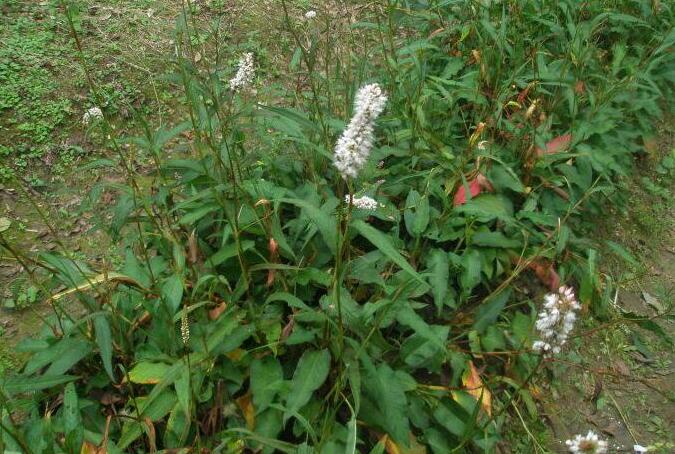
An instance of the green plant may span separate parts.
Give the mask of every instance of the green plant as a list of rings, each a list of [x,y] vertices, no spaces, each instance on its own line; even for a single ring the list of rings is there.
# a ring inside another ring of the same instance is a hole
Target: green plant
[[[495,450],[508,413],[524,407],[532,418],[538,412],[528,384],[546,359],[532,351],[532,325],[540,303],[520,293],[521,276],[536,275],[553,290],[561,282],[578,283],[580,301],[599,317],[609,317],[610,284],[598,274],[598,254],[578,232],[583,217],[597,215],[618,190],[617,179],[631,170],[631,154],[640,150],[641,136],[660,113],[659,97],[672,89],[672,13],[665,4],[657,14],[636,2],[512,2],[392,1],[361,12],[363,20],[339,31],[340,45],[335,47],[330,25],[340,21],[325,10],[312,22],[303,21],[301,12],[282,1],[284,31],[296,45],[286,80],[252,91],[230,89],[234,71],[218,57],[203,61],[205,41],[188,3],[176,26],[177,61],[170,79],[184,90],[188,120],[125,140],[150,155],[155,165],[147,191],[133,169],[133,162],[105,120],[101,124],[117,157],[90,164],[124,169],[127,183],[108,186],[119,194],[107,228],[126,256],[121,268],[96,270],[69,255],[43,253],[27,262],[51,273],[44,286],[55,312],[40,341],[26,341],[21,348],[32,353],[21,373],[1,382],[2,442],[11,450],[72,451],[104,445],[109,452],[189,447],[226,452],[382,452],[423,445],[435,453]],[[376,148],[356,177],[343,178],[333,164],[333,149],[351,114],[354,95],[367,81],[380,83],[389,99],[378,123]],[[375,209],[361,210],[353,202],[366,194],[377,202]],[[82,306],[80,317],[60,305],[70,297]],[[92,96],[99,106],[106,91],[92,85]],[[92,200],[104,192],[100,185],[92,191]],[[189,150],[167,158],[168,150]]]

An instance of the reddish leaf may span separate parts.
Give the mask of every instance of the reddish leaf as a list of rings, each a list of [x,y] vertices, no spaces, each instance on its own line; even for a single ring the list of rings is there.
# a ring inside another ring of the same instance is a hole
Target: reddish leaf
[[[555,269],[552,263],[544,260],[540,260],[538,261],[534,261],[529,264],[529,268],[533,270],[535,274],[540,280],[543,284],[547,286],[550,290],[555,291],[560,287],[560,278]]]
[[[227,305],[224,301],[217,306],[209,311],[208,315],[210,320],[214,320],[218,319],[220,315],[224,312],[227,307]]]
[[[566,150],[569,146],[571,142],[572,138],[572,134],[564,134],[566,135],[559,136],[546,143],[545,150],[542,150],[539,146],[536,150],[537,156],[542,156],[545,154],[552,154],[559,153]]]
[[[454,197],[453,202],[454,206],[458,206],[467,203],[466,189],[463,183],[458,189]],[[477,178],[468,183],[470,193],[472,198],[477,196],[482,192],[482,188],[480,183]]]
[[[575,87],[574,89],[576,93],[580,95],[584,93],[585,89],[585,83],[581,80],[576,82]]]

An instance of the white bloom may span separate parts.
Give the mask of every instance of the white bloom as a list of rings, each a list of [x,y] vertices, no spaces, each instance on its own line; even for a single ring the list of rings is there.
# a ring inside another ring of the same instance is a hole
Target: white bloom
[[[485,140],[478,142],[477,147],[477,148],[482,151],[486,150],[488,143],[488,141],[486,140]]]
[[[562,286],[556,294],[547,294],[544,299],[544,309],[539,313],[535,326],[541,339],[534,342],[532,348],[537,351],[547,354],[558,354],[561,350],[574,326],[577,317],[576,312],[582,308],[576,300],[572,287]]]
[[[230,89],[234,91],[239,91],[252,83],[255,71],[254,66],[254,58],[253,53],[248,52],[243,54],[238,64],[238,69],[236,75],[229,81]]]
[[[649,448],[641,446],[642,445],[636,444],[633,447],[635,453],[644,453],[649,451]]]
[[[593,431],[589,431],[587,435],[578,435],[572,440],[567,440],[566,443],[571,453],[590,454],[602,454],[607,452],[607,442],[600,439]]]
[[[366,196],[363,196],[358,198],[353,198],[352,201],[353,205],[357,208],[365,210],[376,210],[379,205],[377,201],[370,197]],[[346,194],[345,199],[345,203],[349,204],[350,196]]]
[[[304,15],[305,19],[309,20],[315,18],[317,14],[316,11],[312,10],[308,10]]]
[[[103,114],[101,109],[98,107],[92,107],[85,112],[82,118],[82,120],[83,124],[87,125],[93,120],[103,119]]]
[[[358,90],[355,100],[355,112],[349,124],[337,142],[335,149],[334,165],[345,179],[349,177],[355,178],[366,163],[374,141],[374,122],[384,109],[387,98],[378,84],[369,84]]]

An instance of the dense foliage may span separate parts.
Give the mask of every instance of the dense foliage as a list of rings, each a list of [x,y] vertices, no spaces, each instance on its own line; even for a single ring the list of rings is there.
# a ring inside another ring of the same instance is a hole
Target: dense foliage
[[[574,286],[584,309],[607,318],[612,284],[598,275],[596,253],[578,228],[604,214],[607,204],[617,202],[621,181],[673,92],[673,13],[667,2],[615,1],[390,1],[359,9],[359,19],[338,37],[331,33],[338,14],[320,10],[310,19],[281,1],[286,33],[297,45],[288,74],[273,84],[261,64],[253,89],[230,90],[238,54],[209,66],[194,55],[205,50],[189,38],[194,19],[187,10],[177,23],[177,59],[171,80],[184,89],[187,121],[127,141],[155,158],[150,190],[138,182],[125,150],[108,131],[119,159],[94,162],[127,170],[127,185],[97,186],[89,199],[93,205],[106,190],[119,194],[111,218],[101,221],[126,255],[118,270],[95,270],[64,255],[42,254],[33,263],[52,273],[44,288],[55,311],[40,337],[21,344],[31,356],[21,372],[1,382],[1,442],[7,451],[60,452],[94,452],[97,445],[113,452],[192,447],[224,452],[397,452],[405,447],[437,453],[494,451],[514,398],[536,414],[536,406],[527,384],[546,358],[533,351],[533,326],[545,292],[563,283]],[[363,84],[378,82],[389,99],[375,126],[376,145],[359,177],[343,179],[333,164],[334,145],[352,115],[354,95]],[[366,195],[378,201],[376,209],[360,209],[349,201]],[[63,303],[75,299],[83,310]]]

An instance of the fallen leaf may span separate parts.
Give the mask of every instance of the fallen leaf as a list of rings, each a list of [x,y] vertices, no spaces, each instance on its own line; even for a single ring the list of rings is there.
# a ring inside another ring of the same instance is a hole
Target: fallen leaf
[[[462,377],[462,382],[467,392],[480,401],[482,406],[486,413],[490,416],[492,415],[491,402],[491,393],[484,385],[478,371],[472,361],[469,361],[467,371],[466,369]]]
[[[5,217],[0,217],[0,233],[1,233],[8,230],[11,224],[11,220]]]
[[[243,414],[248,429],[252,431],[255,427],[255,411],[250,391],[248,393],[236,399],[236,402]]]
[[[536,152],[538,156],[542,156],[545,154],[552,154],[559,153],[566,150],[569,146],[571,142],[572,138],[572,134],[564,134],[566,135],[559,136],[546,143],[545,149],[537,148]]]
[[[642,296],[646,304],[647,304],[653,308],[658,314],[661,314],[665,312],[665,308],[664,307],[659,300],[651,295],[645,291],[642,291]]]
[[[380,443],[383,443],[385,447],[385,451],[389,454],[401,454],[401,451],[397,444],[386,434],[380,439]]]
[[[107,451],[105,447],[99,447],[87,441],[84,441],[81,447],[80,454],[107,454]]]
[[[614,370],[621,375],[628,376],[630,373],[630,369],[626,363],[624,361],[620,360],[616,360],[613,366]]]

